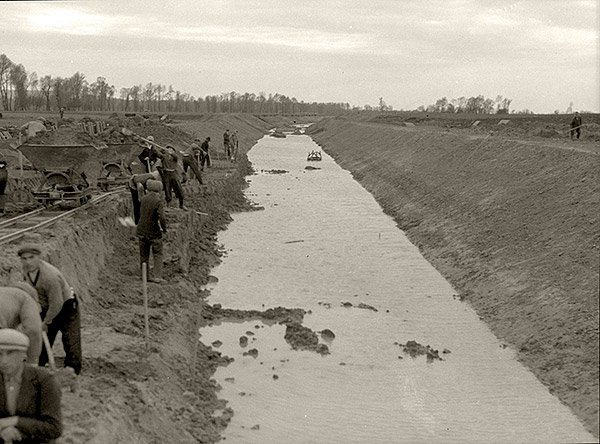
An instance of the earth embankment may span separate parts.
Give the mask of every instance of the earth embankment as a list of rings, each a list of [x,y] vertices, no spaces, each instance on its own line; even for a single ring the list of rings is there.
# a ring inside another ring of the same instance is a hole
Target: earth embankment
[[[598,302],[600,178],[598,174],[598,154],[573,149],[568,140],[563,146],[525,143],[500,137],[475,137],[432,127],[403,128],[337,118],[322,121],[310,128],[312,137],[368,190],[429,261],[445,276],[497,335],[515,349],[520,360],[598,436]]]
[[[125,192],[19,241],[3,245],[0,260],[0,284],[6,285],[19,277],[20,264],[16,252],[22,241],[35,241],[43,247],[44,257],[61,270],[82,301],[82,333],[83,367],[76,392],[63,390],[64,435],[59,443],[130,443],[175,442],[179,443],[216,442],[233,413],[217,396],[218,386],[211,378],[216,368],[229,362],[222,354],[198,342],[198,327],[203,322],[204,292],[199,288],[208,281],[210,269],[219,262],[221,253],[217,241],[217,233],[228,226],[231,212],[251,209],[242,192],[251,167],[244,154],[264,133],[263,122],[250,116],[223,119],[216,116],[194,122],[182,121],[175,124],[185,127],[188,133],[168,127],[139,128],[141,134],[153,134],[158,143],[189,144],[195,135],[205,135],[216,141],[225,127],[239,131],[241,158],[237,164],[219,161],[204,173],[205,186],[200,188],[196,182],[185,185],[187,211],[171,208],[167,209],[168,231],[164,241],[165,284],[148,283],[150,331],[150,348],[145,348],[143,299],[139,268],[138,242],[133,228],[120,226],[116,218],[131,215],[130,195]],[[60,364],[62,352],[58,339],[55,348]]]

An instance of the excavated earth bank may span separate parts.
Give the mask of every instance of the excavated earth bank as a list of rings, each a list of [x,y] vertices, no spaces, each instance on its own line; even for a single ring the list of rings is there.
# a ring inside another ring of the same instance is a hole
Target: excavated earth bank
[[[474,137],[469,134],[432,127],[405,128],[336,118],[322,121],[309,129],[309,134],[368,190],[430,262],[445,276],[499,337],[514,347],[520,360],[598,436],[598,303],[600,178],[598,156],[588,142],[555,142],[550,146],[541,142],[521,141],[499,137]]]
[[[201,189],[195,182],[186,186],[188,211],[168,209],[169,232],[165,240],[165,273],[167,284],[149,284],[150,348],[145,348],[143,306],[137,241],[133,229],[120,226],[116,217],[130,215],[130,197],[126,192],[26,239],[2,247],[3,253],[0,259],[0,284],[5,285],[12,279],[18,279],[19,262],[15,252],[21,242],[33,240],[42,244],[47,258],[62,270],[82,300],[82,335],[84,362],[78,390],[74,393],[63,391],[63,410],[65,433],[58,443],[179,443],[216,442],[234,413],[216,396],[219,388],[211,378],[218,365],[226,365],[231,359],[198,341],[198,328],[220,317],[255,317],[264,319],[301,321],[304,312],[279,308],[258,313],[230,313],[217,307],[210,307],[202,300],[206,292],[197,290],[209,281],[209,270],[219,262],[222,253],[217,244],[217,233],[228,226],[231,212],[252,210],[242,192],[251,167],[244,154],[269,128],[268,124],[251,116],[216,116],[176,123],[189,134],[187,138],[211,136],[215,149],[221,149],[218,143],[224,129],[239,130],[242,159],[235,165],[218,161],[205,175],[207,186]],[[171,132],[156,127],[151,130],[158,143],[172,142]],[[176,143],[184,139],[185,134],[178,130]],[[60,344],[55,346],[60,362]],[[194,210],[209,214],[199,216]]]

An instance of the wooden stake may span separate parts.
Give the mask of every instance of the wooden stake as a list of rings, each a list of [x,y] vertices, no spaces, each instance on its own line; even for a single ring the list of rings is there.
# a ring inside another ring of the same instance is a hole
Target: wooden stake
[[[147,264],[145,261],[142,265],[142,281],[143,289],[144,311],[145,335],[146,345],[146,349],[149,350],[149,327],[148,304],[147,280]]]

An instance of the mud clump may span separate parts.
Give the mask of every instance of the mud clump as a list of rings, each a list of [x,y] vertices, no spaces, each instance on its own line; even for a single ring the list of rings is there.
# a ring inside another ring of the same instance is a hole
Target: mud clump
[[[245,336],[241,336],[239,339],[239,343],[241,347],[246,347],[248,344],[248,337]]]
[[[314,167],[309,165],[310,166],[306,166],[305,169],[306,170],[318,170],[322,169],[318,167]]]
[[[295,308],[290,309],[282,307],[271,308],[263,311],[253,310],[247,310],[225,309],[219,304],[211,305],[207,304],[203,306],[202,315],[203,319],[208,323],[218,320],[225,320],[229,319],[238,320],[250,320],[259,319],[264,321],[281,322],[302,322],[306,310]],[[260,328],[259,326],[254,328]]]
[[[413,340],[411,340],[404,344],[397,344],[403,348],[403,352],[410,355],[413,358],[415,358],[422,355],[426,355],[427,362],[432,362],[435,360],[443,360],[439,355],[439,351],[431,348],[428,344],[426,347]]]
[[[261,170],[261,172],[268,174],[285,174],[289,173],[289,171],[281,169],[272,169],[268,170]]]
[[[365,304],[361,302],[361,303],[358,304],[357,308],[370,310],[376,312],[378,312],[378,310],[374,307],[370,305],[366,304]]]
[[[243,356],[252,356],[253,358],[257,358],[258,354],[258,350],[255,348],[249,350],[248,351],[243,353]]]
[[[334,339],[335,338],[335,334],[330,330],[329,329],[325,329],[320,332],[321,336],[324,340],[328,340],[330,341]]]
[[[325,355],[329,354],[329,348],[324,344],[319,344],[317,334],[309,328],[304,326],[297,322],[286,323],[286,330],[284,338],[292,347],[295,350],[305,350],[314,351],[324,356]]]

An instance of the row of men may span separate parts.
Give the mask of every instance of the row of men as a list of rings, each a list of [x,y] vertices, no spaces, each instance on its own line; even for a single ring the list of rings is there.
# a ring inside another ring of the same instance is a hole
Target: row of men
[[[64,366],[72,368],[75,374],[80,374],[82,361],[79,299],[61,272],[55,267],[42,259],[42,248],[34,244],[24,244],[17,252],[21,262],[23,281],[13,283],[9,286],[0,288],[0,441],[7,443],[17,442],[28,443],[46,443],[59,437],[62,433],[61,410],[61,389],[55,377],[43,368],[49,361],[49,352],[43,345],[43,335],[47,335],[48,343],[51,348],[59,331],[62,335],[62,342],[65,353]]]

